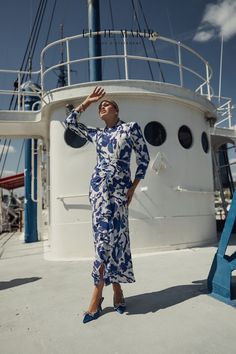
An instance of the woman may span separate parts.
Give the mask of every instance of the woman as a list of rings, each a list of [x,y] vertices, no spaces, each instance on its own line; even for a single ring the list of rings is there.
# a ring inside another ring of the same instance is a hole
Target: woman
[[[114,309],[121,314],[125,311],[125,303],[120,283],[130,283],[135,281],[133,271],[130,246],[128,223],[128,207],[132,199],[135,190],[140,180],[144,178],[149,162],[149,154],[140,128],[138,124],[134,122],[130,122],[126,123],[120,120],[118,115],[119,111],[118,105],[114,101],[107,99],[103,99],[99,105],[99,115],[106,125],[104,129],[88,127],[78,121],[80,114],[87,109],[89,105],[101,99],[105,94],[104,89],[100,87],[96,87],[92,93],[87,97],[83,103],[73,110],[71,114],[66,118],[65,122],[67,126],[78,134],[86,138],[91,142],[95,143],[97,155],[97,164],[92,175],[89,195],[92,208],[92,216],[95,252],[95,259],[92,274],[94,281],[94,288],[91,301],[88,310],[85,314],[83,321],[85,323],[98,318],[101,312],[102,294],[104,285],[112,284],[114,293]],[[130,165],[130,161],[132,149],[136,152],[136,156],[137,168],[134,180],[131,182]]]

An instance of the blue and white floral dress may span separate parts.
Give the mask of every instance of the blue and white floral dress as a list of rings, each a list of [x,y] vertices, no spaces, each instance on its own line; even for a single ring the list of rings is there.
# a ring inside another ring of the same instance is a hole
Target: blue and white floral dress
[[[100,282],[100,275],[99,270],[102,264],[104,267],[104,281],[106,286],[112,283],[130,283],[135,281],[133,270],[130,245],[128,222],[128,216],[127,193],[132,184],[130,168],[130,163],[132,148],[136,154],[137,169],[135,174],[135,178],[140,179],[144,178],[149,162],[149,157],[148,150],[141,129],[137,123],[133,122],[124,122],[119,120],[117,124],[111,128],[91,128],[79,122],[78,118],[80,114],[74,111],[64,120],[67,126],[81,136],[85,137],[96,145],[97,159],[97,163],[91,178],[89,196],[92,209],[92,218],[95,252],[95,259],[92,274],[95,286]]]

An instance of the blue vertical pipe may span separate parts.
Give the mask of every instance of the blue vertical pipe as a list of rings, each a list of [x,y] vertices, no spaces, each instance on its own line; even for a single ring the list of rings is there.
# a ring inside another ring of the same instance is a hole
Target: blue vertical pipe
[[[25,199],[24,218],[25,242],[27,243],[34,242],[38,241],[37,218],[37,203],[32,200],[32,191],[31,187],[32,175],[32,141],[35,145],[35,139],[27,139],[25,143]],[[37,182],[34,180],[34,187],[37,187]],[[34,165],[36,162],[36,158],[34,155]]]
[[[32,173],[32,145],[34,152],[37,148],[37,139],[27,139],[25,142],[25,174],[24,178],[25,184],[25,196],[24,219],[24,226],[25,242],[27,243],[34,242],[38,241],[37,212],[37,203],[32,200]],[[36,101],[35,96],[27,96],[25,99],[25,110],[32,110],[32,106]],[[33,159],[34,157],[34,190],[37,191],[37,154],[34,154]],[[38,195],[33,195],[34,199],[36,199]]]
[[[96,32],[100,31],[100,17],[99,4],[99,0],[88,0],[88,25],[89,31]],[[89,75],[90,81],[101,81],[102,79],[102,70],[101,59],[97,60],[90,60],[89,63]],[[89,57],[100,56],[101,56],[101,40],[99,35],[97,36],[90,36],[89,39]]]

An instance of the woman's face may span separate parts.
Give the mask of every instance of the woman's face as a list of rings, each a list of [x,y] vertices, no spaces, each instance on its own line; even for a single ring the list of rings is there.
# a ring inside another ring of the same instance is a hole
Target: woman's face
[[[108,101],[103,101],[100,107],[99,112],[100,118],[103,120],[112,119],[116,119],[118,117],[118,113],[114,106]]]

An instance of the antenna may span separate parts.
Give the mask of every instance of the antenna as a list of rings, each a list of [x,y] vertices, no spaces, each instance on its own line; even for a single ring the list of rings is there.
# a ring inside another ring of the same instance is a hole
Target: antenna
[[[61,64],[64,60],[64,42],[61,42]],[[60,27],[61,39],[65,38],[64,37],[64,28],[63,24],[60,24]]]
[[[220,66],[219,79],[219,83],[218,98],[218,102],[220,105],[221,95],[221,90],[222,76],[222,72],[223,56],[223,33],[221,36],[221,46],[220,61]]]

